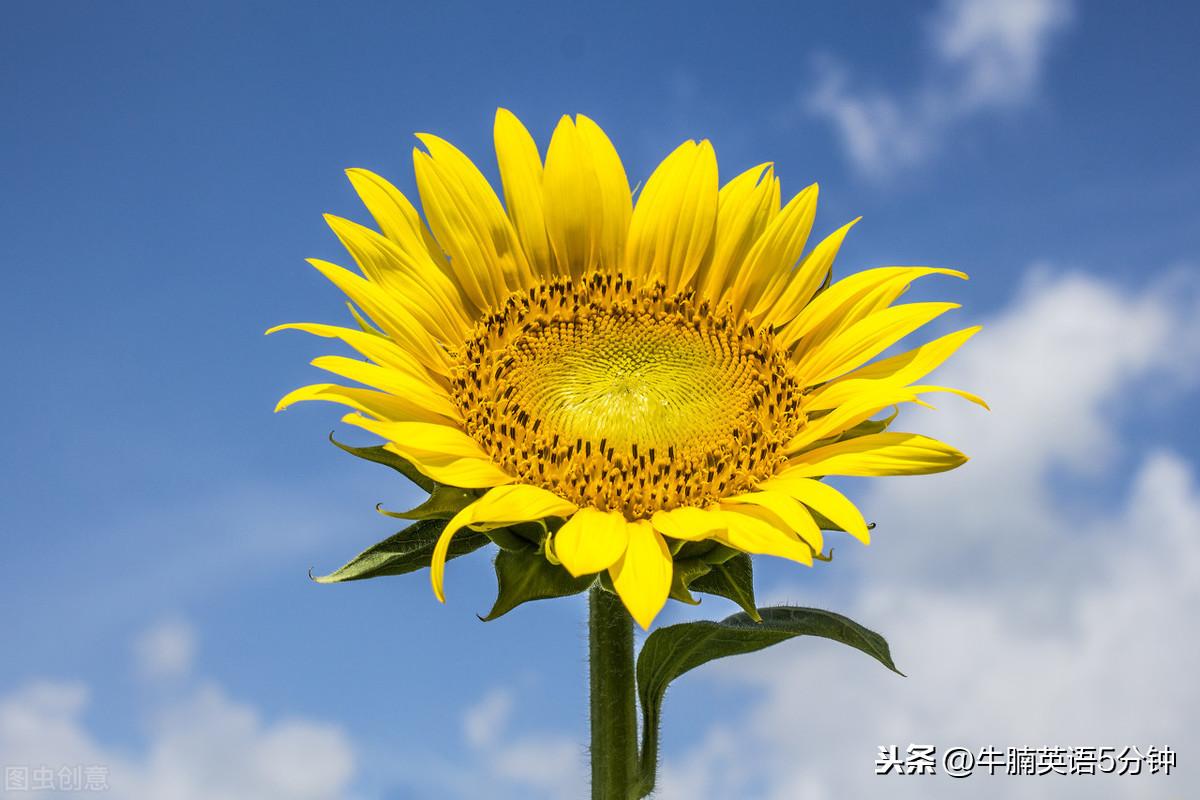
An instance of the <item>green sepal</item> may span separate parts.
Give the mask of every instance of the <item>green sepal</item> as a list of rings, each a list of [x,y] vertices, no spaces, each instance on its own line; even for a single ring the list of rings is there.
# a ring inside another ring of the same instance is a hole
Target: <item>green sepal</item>
[[[313,577],[314,581],[325,584],[351,581],[383,576],[404,574],[430,567],[435,544],[445,526],[445,520],[425,520],[417,522],[392,536],[366,549],[340,568],[326,575]],[[489,539],[483,534],[468,530],[463,530],[451,540],[447,560],[468,554],[487,544]]]
[[[536,552],[538,546],[528,538],[522,535],[512,527],[507,526],[483,531],[481,532],[503,551],[514,552]]]
[[[479,494],[475,490],[456,487],[435,482],[427,500],[411,510],[399,512],[389,511],[377,505],[377,511],[388,517],[413,520],[434,519],[449,519],[466,506],[478,498]]]
[[[707,539],[699,541],[689,541],[683,542],[683,546],[673,551],[677,560],[700,559],[709,564],[721,563],[743,552],[720,543],[713,539]]]
[[[536,520],[488,529],[484,529],[482,533],[501,549],[516,552],[543,552],[548,530],[546,520]]]
[[[337,441],[331,432],[328,440],[344,451],[363,459],[388,466],[399,472],[419,487],[427,492],[432,492],[436,485],[434,481],[421,473],[407,460],[381,446],[359,447],[349,446]]]
[[[732,557],[719,563],[712,564],[709,571],[695,580],[691,585],[691,590],[724,597],[739,605],[750,618],[757,622],[762,621],[755,604],[752,563],[751,557],[745,553],[737,553]]]
[[[557,530],[563,523],[562,519],[555,517],[549,517],[510,525],[510,529],[530,542],[540,548],[544,545],[552,529]]]
[[[680,561],[675,561],[673,565],[672,580],[669,597],[678,601],[691,605],[699,605],[700,601],[694,597],[689,589],[690,585],[699,578],[708,573],[712,566],[700,559],[688,559]]]
[[[845,532],[844,528],[813,509],[809,507],[809,511],[818,527],[822,530],[827,531],[834,531]],[[873,522],[867,522],[867,530],[874,530],[877,525]]]
[[[713,565],[722,564],[740,555],[745,555],[742,551],[714,541],[713,546],[708,552],[701,556],[705,562]]]
[[[814,297],[827,289],[832,283],[833,270],[831,266],[827,271],[820,286],[814,294]]]
[[[574,579],[565,568],[550,563],[543,554],[532,550],[517,551],[502,549],[497,554],[494,563],[498,586],[498,596],[488,616],[480,617],[484,621],[491,621],[507,613],[517,606],[530,601],[568,596],[586,591],[595,581],[595,574]]]
[[[898,405],[889,416],[881,420],[875,420],[871,419],[865,420],[838,434],[818,440],[806,446],[806,450],[817,449],[831,444],[845,441],[867,435],[880,433],[886,431],[893,421],[897,418],[899,411]],[[833,410],[821,410],[812,414],[809,420],[817,420],[829,414]]]
[[[837,437],[837,441],[843,441],[861,436],[880,433],[886,431],[892,422],[897,418],[899,411],[898,407],[887,417],[880,420],[875,420],[869,419],[858,423],[845,431]]]
[[[893,663],[887,643],[880,635],[839,614],[818,609],[781,606],[759,609],[762,622],[756,622],[746,613],[735,614],[720,622],[704,621],[682,623],[657,629],[648,636],[637,658],[636,675],[644,729],[640,766],[641,774],[636,796],[642,797],[652,792],[657,768],[659,724],[662,702],[669,683],[692,669],[719,658],[753,652],[799,636],[817,636],[839,642],[866,653],[894,672],[902,675]]]
[[[617,593],[608,569],[599,574],[599,581],[601,588],[610,593],[616,595]]]

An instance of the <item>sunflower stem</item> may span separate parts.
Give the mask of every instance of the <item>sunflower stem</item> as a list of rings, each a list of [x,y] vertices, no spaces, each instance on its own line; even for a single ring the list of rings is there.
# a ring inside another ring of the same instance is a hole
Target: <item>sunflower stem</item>
[[[589,599],[589,635],[591,762],[592,800],[629,800],[634,797],[639,782],[635,672],[632,619],[617,596],[597,585],[591,589]]]

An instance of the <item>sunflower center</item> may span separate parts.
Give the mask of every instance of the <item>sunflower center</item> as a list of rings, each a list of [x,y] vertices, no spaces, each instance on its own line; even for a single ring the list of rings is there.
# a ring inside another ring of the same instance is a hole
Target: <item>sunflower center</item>
[[[583,281],[552,281],[509,299],[504,308],[482,320],[464,349],[454,380],[468,431],[509,473],[553,491],[578,504],[622,511],[632,519],[682,505],[705,505],[773,473],[782,459],[779,448],[799,427],[798,394],[780,355],[774,352],[771,337],[693,300],[690,294],[668,296],[660,285],[640,289],[613,275],[593,275]]]
[[[752,397],[752,376],[746,364],[730,356],[719,337],[654,318],[650,313],[616,308],[608,313],[555,321],[530,331],[507,348],[514,361],[504,377],[514,388],[511,407],[527,409],[566,441],[605,442],[618,449],[651,448],[691,452],[715,445],[737,421]]]

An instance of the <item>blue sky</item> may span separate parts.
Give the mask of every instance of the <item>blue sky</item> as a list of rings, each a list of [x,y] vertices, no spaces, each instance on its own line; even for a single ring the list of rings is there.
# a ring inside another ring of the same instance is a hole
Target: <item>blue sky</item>
[[[1199,666],[1194,621],[1162,615],[1196,598],[1196,442],[1197,284],[1200,159],[1193,9],[1023,0],[1011,3],[695,4],[270,4],[32,3],[8,5],[0,40],[0,212],[8,276],[7,311],[0,319],[10,364],[0,517],[0,635],[0,765],[108,763],[120,797],[402,798],[576,796],[585,726],[583,604],[541,602],[482,625],[494,585],[484,553],[452,565],[448,606],[435,603],[423,575],[323,588],[306,580],[394,530],[371,509],[411,498],[387,471],[343,455],[325,441],[337,410],[303,406],[273,417],[277,396],[310,380],[319,343],[261,332],[280,321],[342,321],[342,301],[302,259],[346,260],[319,215],[364,216],[341,170],[366,166],[412,193],[411,133],[430,130],[460,145],[492,177],[491,120],[499,104],[516,111],[543,144],[561,113],[587,113],[610,132],[635,182],[683,138],[711,138],[726,176],[772,159],[788,193],[820,181],[819,230],[864,215],[839,256],[840,271],[896,263],[962,267],[973,280],[930,287],[965,304],[957,319],[990,326],[957,374],[994,401],[990,417],[956,407],[913,423],[949,429],[976,459],[960,475],[852,489],[896,536],[810,572],[763,562],[757,582],[762,595],[852,611],[890,637],[910,681],[899,683],[817,643],[682,681],[668,700],[664,797],[822,797],[883,791],[869,771],[882,735],[941,744],[1065,745],[1089,693],[1047,693],[1028,714],[990,704],[969,677],[1003,662],[998,684],[1029,697],[1029,664],[1049,664],[1096,688],[1133,673],[1142,685],[1093,721],[1113,741],[1155,735],[1179,749],[1200,744],[1183,723],[1200,715],[1197,689],[1143,695]],[[834,687],[820,701],[781,690],[776,682],[850,681],[886,695],[845,723]],[[742,752],[767,731],[802,743],[807,773],[780,754]],[[929,711],[938,686],[962,685],[969,714]],[[794,708],[833,731],[780,729],[770,709]],[[1092,620],[1146,608],[1128,619],[1133,648]],[[312,779],[287,789],[264,752]],[[1153,790],[1200,788],[1200,775],[1185,769]],[[962,642],[978,637],[985,662],[964,658]],[[211,742],[241,743],[213,766]],[[723,617],[730,609],[711,599],[699,613]],[[950,791],[945,779],[904,790]],[[168,793],[162,775],[189,775]],[[1162,657],[1129,663],[1131,649]]]

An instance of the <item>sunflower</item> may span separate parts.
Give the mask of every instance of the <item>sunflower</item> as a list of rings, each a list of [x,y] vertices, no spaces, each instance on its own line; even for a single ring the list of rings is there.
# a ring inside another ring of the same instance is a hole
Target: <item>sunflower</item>
[[[436,483],[477,491],[445,526],[432,555],[433,592],[443,602],[444,566],[452,537],[465,528],[481,530],[537,520],[551,521],[542,553],[576,577],[604,573],[632,616],[645,629],[665,604],[672,586],[673,554],[689,542],[713,541],[735,551],[783,557],[809,566],[823,552],[822,528],[844,530],[867,544],[869,528],[856,506],[822,477],[926,474],[952,469],[967,460],[957,449],[921,435],[890,431],[881,413],[932,392],[953,392],[982,405],[980,398],[957,389],[917,384],[979,329],[965,328],[898,355],[875,359],[895,343],[957,306],[947,302],[894,303],[918,277],[935,274],[967,278],[956,270],[925,267],[877,267],[831,283],[832,264],[853,220],[806,250],[817,204],[817,185],[808,186],[781,207],[780,183],[767,163],[719,184],[717,158],[709,141],[681,143],[650,175],[635,202],[619,155],[599,125],[583,115],[559,121],[543,161],[533,138],[513,113],[500,109],[493,129],[504,203],[468,157],[437,136],[421,134],[413,157],[423,216],[392,184],[364,169],[347,172],[380,232],[340,217],[326,218],[362,274],[317,259],[309,262],[349,298],[359,329],[316,324],[278,326],[342,340],[367,360],[323,355],[313,365],[361,386],[320,383],[290,392],[277,407],[305,400],[330,400],[353,409],[343,420],[385,439],[386,447]]]

